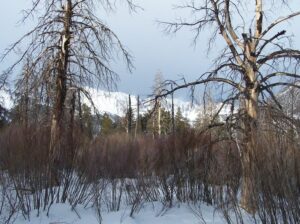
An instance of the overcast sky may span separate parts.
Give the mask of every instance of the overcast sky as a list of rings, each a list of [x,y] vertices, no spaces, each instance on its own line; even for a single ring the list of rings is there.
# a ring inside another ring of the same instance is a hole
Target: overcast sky
[[[120,91],[135,94],[146,95],[150,93],[155,74],[159,71],[161,71],[165,79],[178,79],[183,76],[188,80],[192,80],[198,77],[202,73],[206,71],[210,68],[212,60],[216,54],[214,52],[207,57],[206,50],[206,43],[207,34],[203,33],[197,46],[192,46],[193,34],[187,30],[174,35],[166,35],[162,32],[162,28],[158,26],[157,20],[168,21],[172,21],[182,15],[182,11],[173,10],[174,5],[182,3],[182,0],[135,0],[144,10],[139,10],[135,13],[129,13],[128,8],[124,5],[120,5],[117,11],[109,15],[105,14],[98,16],[103,20],[112,28],[134,57],[134,63],[135,69],[131,75],[125,68],[122,62],[112,67],[120,74],[121,81],[118,86]],[[31,24],[17,24],[22,17],[20,11],[30,5],[31,0],[10,0],[2,2],[0,10],[0,25],[1,29],[0,38],[0,49],[1,51],[11,43],[17,39],[28,30]],[[289,25],[289,28],[296,33],[296,40],[300,40],[299,33],[299,26],[300,20],[298,19]],[[4,70],[4,66],[0,65],[0,70]],[[11,57],[8,62],[13,61]],[[295,46],[300,46],[297,42]]]

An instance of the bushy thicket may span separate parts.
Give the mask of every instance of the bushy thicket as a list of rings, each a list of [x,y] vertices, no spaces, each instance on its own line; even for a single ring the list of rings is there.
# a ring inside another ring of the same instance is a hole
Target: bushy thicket
[[[237,144],[236,139],[225,140],[228,130],[208,131],[199,133],[191,128],[179,133],[155,138],[151,135],[139,135],[135,138],[124,133],[96,137],[93,141],[87,136],[79,131],[74,131],[72,144],[70,144],[68,136],[64,136],[61,145],[60,160],[53,165],[49,164],[49,156],[50,128],[42,125],[31,125],[27,127],[11,124],[0,132],[0,223],[13,223],[16,213],[20,213],[29,220],[31,212],[49,211],[54,203],[69,203],[75,211],[78,204],[95,207],[100,221],[102,210],[114,211],[119,210],[123,205],[131,206],[131,216],[135,214],[145,202],[161,202],[166,210],[177,203],[187,203],[201,211],[199,205],[205,203],[213,206],[222,213],[228,223],[243,223],[242,210],[239,205],[241,175],[240,150],[244,150],[242,144]],[[298,163],[300,156],[297,132],[276,128],[271,125],[260,129],[256,136],[253,174],[255,178],[255,191],[252,195],[258,211],[253,217],[253,221],[257,220],[263,223],[300,223],[300,169]],[[55,179],[48,177],[55,174]]]

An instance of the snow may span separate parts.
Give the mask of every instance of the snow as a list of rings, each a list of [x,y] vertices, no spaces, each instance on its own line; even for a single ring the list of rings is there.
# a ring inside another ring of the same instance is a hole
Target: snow
[[[226,223],[220,213],[214,211],[212,207],[202,205],[202,214],[198,214],[187,204],[178,205],[166,211],[162,212],[162,206],[158,203],[149,203],[144,205],[140,212],[131,217],[129,216],[130,212],[130,208],[124,209],[117,212],[102,213],[102,224],[174,224],[198,224],[202,223],[211,224],[222,224]],[[85,208],[78,206],[75,211],[71,211],[70,206],[66,204],[56,204],[51,207],[51,209],[48,217],[45,212],[41,213],[39,217],[35,216],[36,211],[32,211],[32,216],[30,220],[24,220],[24,218],[20,216],[17,218],[15,224],[98,224],[99,220],[95,211],[91,208]]]
[[[107,92],[107,91],[92,89],[92,87],[89,91],[94,104],[97,109],[101,114],[106,113],[120,116],[124,116],[127,110],[129,103],[129,94],[120,92]],[[198,114],[204,108],[197,104],[191,104],[191,102],[184,101],[179,99],[174,99],[174,103],[175,113],[179,107],[183,116],[187,118],[191,121],[195,121]],[[141,114],[145,114],[147,111],[152,109],[153,105],[154,104],[150,102],[151,98],[141,99],[140,112]],[[162,104],[164,108],[171,112],[171,100],[172,99],[168,98],[163,100]],[[137,108],[137,96],[131,94],[132,109],[136,114]],[[90,106],[90,104],[87,99],[83,99],[85,103]]]
[[[10,95],[5,91],[4,90],[0,90],[0,106],[1,104],[4,108],[8,109],[11,109],[13,106],[13,101]]]
[[[95,106],[100,113],[101,114],[107,113],[113,115],[117,115],[121,117],[125,115],[129,104],[129,94],[121,92],[109,92],[101,90],[90,88],[89,90],[90,94]],[[184,117],[188,119],[192,125],[196,120],[200,113],[204,116],[204,106],[196,103],[191,103],[190,101],[186,101],[176,98],[174,100],[174,108],[176,113],[178,108],[180,108],[181,112]],[[145,99],[141,99],[140,114],[144,114],[148,111],[153,109],[153,103],[149,97]],[[219,114],[222,121],[231,113],[231,105],[224,105],[222,109]],[[172,104],[171,98],[164,98],[161,103],[163,107],[167,110],[171,112]],[[136,113],[137,109],[137,96],[131,94],[131,101],[133,112]],[[213,106],[213,112],[216,113],[222,105],[222,103],[214,103]],[[85,103],[90,106],[90,104],[87,99],[83,99]],[[237,108],[235,108],[234,112],[237,113]]]
[[[116,115],[120,117],[124,116],[127,110],[129,103],[129,94],[121,92],[111,92],[89,88],[88,91],[95,106],[98,111],[101,114],[107,113],[111,115]],[[175,98],[174,101],[175,114],[179,107],[183,116],[189,120],[191,124],[197,119],[198,115],[204,113],[204,109],[203,105],[195,104],[197,103],[192,104],[191,102]],[[0,104],[4,106],[5,108],[10,109],[13,107],[13,101],[8,93],[1,90],[0,93]],[[141,114],[145,114],[148,111],[153,109],[153,102],[151,103],[149,98],[141,99],[140,112]],[[171,108],[172,104],[170,98],[167,98],[162,101],[162,106],[167,110],[171,112]],[[220,115],[222,117],[226,117],[231,111],[230,105],[227,105],[221,110]],[[135,114],[137,110],[137,96],[131,95],[132,109]],[[90,106],[92,106],[86,96],[83,100],[83,102]],[[215,104],[215,110],[220,107],[222,104]]]
[[[106,113],[120,116],[124,116],[128,107],[129,96],[127,94],[119,92],[109,92],[101,90],[92,89],[88,89],[94,104],[98,111],[102,114]],[[89,101],[85,97],[84,102],[88,105],[90,105]],[[133,98],[131,99],[134,105],[136,101],[135,97],[131,97]]]

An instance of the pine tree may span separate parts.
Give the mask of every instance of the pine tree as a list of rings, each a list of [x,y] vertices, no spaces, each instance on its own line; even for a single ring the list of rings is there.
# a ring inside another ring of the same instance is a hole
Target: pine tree
[[[141,125],[141,129],[142,133],[151,133],[152,127],[151,117],[151,113],[149,111],[147,112],[141,116],[140,121]]]
[[[166,135],[171,133],[173,132],[172,129],[172,118],[171,113],[163,108],[161,108],[161,133],[162,135]]]
[[[101,134],[104,135],[108,135],[112,133],[113,131],[113,122],[110,117],[107,113],[104,113],[103,118],[102,116],[101,127]]]
[[[81,108],[82,112],[82,114],[81,123],[83,128],[83,132],[90,138],[94,137],[93,136],[93,118],[92,116],[91,109],[88,105],[84,104],[83,104]]]
[[[0,105],[0,129],[4,127],[8,122],[8,112],[5,108]]]
[[[190,126],[188,121],[182,114],[180,107],[177,107],[177,111],[175,117],[175,131],[178,133],[180,133],[188,129],[189,127]]]

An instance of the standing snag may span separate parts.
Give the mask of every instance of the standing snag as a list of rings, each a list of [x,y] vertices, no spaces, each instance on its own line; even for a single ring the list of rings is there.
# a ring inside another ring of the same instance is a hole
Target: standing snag
[[[115,4],[108,0],[103,1],[91,0],[53,0],[49,1],[41,0],[34,0],[31,9],[25,12],[24,21],[31,16],[37,17],[38,21],[35,27],[7,49],[2,59],[10,54],[24,42],[28,43],[22,52],[18,60],[3,73],[1,77],[6,77],[17,68],[18,64],[22,63],[25,59],[30,57],[31,62],[27,69],[31,71],[28,75],[34,78],[28,89],[31,91],[34,89],[40,93],[41,101],[49,98],[49,103],[52,109],[51,122],[50,159],[53,162],[59,160],[60,154],[60,144],[62,137],[63,127],[66,123],[65,115],[66,103],[70,109],[71,122],[74,122],[75,105],[80,103],[81,94],[90,99],[89,93],[87,88],[91,86],[102,86],[110,89],[114,87],[119,76],[114,72],[110,65],[111,60],[121,54],[130,71],[132,68],[131,57],[115,33],[100,19],[96,15],[97,9],[112,10]],[[130,8],[134,9],[135,5],[130,0],[126,0]],[[25,79],[21,78],[18,86],[21,87]],[[72,141],[72,134],[73,130],[67,130],[71,132],[69,140]],[[41,13],[37,13],[37,9],[44,9]]]
[[[261,0],[250,0],[253,14],[246,10],[249,6],[249,1],[243,0],[210,0],[204,1],[198,0],[194,0],[190,3],[178,8],[191,10],[194,16],[187,20],[182,19],[178,22],[162,22],[167,33],[175,33],[186,27],[190,28],[196,32],[195,41],[200,37],[201,31],[205,29],[209,30],[213,29],[212,36],[209,42],[209,50],[213,41],[220,37],[222,38],[225,45],[223,52],[215,62],[213,70],[202,75],[196,81],[182,84],[178,83],[172,88],[173,82],[165,82],[165,88],[156,96],[156,100],[183,88],[192,87],[192,91],[198,85],[207,85],[211,83],[222,87],[220,92],[215,92],[216,95],[222,95],[223,101],[221,108],[228,104],[232,104],[232,108],[239,108],[238,116],[231,114],[226,123],[235,128],[239,123],[243,131],[243,141],[244,147],[241,155],[242,169],[242,192],[241,205],[248,211],[252,213],[256,210],[255,201],[251,195],[254,189],[255,183],[253,165],[254,141],[255,143],[254,134],[259,127],[259,107],[272,105],[276,111],[283,109],[276,96],[275,87],[286,86],[292,86],[300,88],[300,86],[291,81],[291,79],[300,80],[299,67],[300,51],[287,47],[289,43],[288,30],[273,31],[277,28],[280,29],[280,24],[300,15],[300,11],[294,12],[282,17],[272,20],[272,18],[265,19],[267,8],[271,6],[270,4],[282,3],[281,0],[269,2]],[[247,24],[247,21],[254,21]]]

